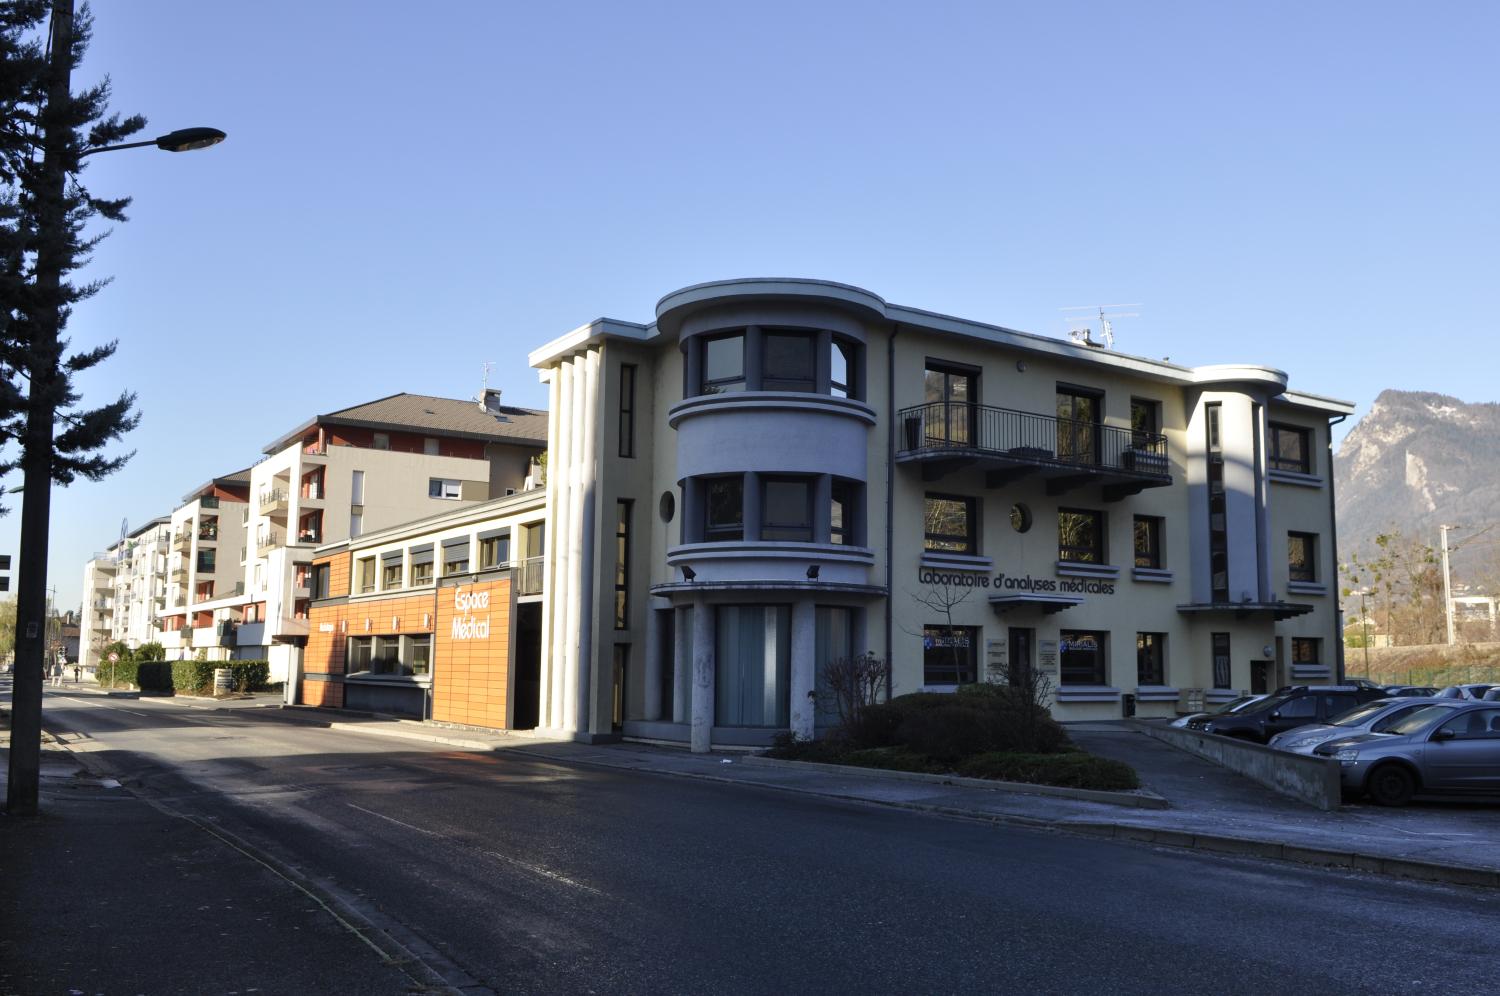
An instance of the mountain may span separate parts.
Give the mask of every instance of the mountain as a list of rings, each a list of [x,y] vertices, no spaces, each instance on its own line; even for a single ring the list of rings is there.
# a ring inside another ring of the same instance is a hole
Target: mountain
[[[1441,523],[1459,524],[1468,528],[1450,535],[1450,543],[1462,544],[1465,535],[1489,524],[1500,523],[1500,403],[1471,404],[1437,393],[1385,390],[1345,437],[1334,458],[1340,558],[1346,560],[1350,553],[1373,550],[1375,535],[1395,529],[1437,547]],[[1481,559],[1494,560],[1495,545],[1480,542],[1453,555],[1455,580],[1481,568]],[[1500,534],[1499,524],[1486,540]]]

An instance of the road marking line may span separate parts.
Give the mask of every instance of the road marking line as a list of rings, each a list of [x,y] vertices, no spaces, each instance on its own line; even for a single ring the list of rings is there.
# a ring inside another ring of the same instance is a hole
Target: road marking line
[[[511,856],[477,847],[481,853],[538,876],[596,895],[604,895],[600,890],[543,867],[526,862]],[[443,834],[407,823],[386,815],[352,803],[345,803],[351,808],[421,834],[442,839],[452,839]],[[464,843],[454,838],[455,843]]]

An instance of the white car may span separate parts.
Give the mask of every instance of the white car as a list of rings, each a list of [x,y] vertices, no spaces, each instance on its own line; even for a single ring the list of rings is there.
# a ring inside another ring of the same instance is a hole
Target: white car
[[[1315,748],[1330,740],[1367,733],[1380,733],[1420,709],[1432,704],[1435,700],[1431,698],[1401,697],[1375,700],[1354,707],[1331,719],[1328,723],[1303,726],[1280,733],[1270,739],[1268,746],[1279,750],[1311,756]]]

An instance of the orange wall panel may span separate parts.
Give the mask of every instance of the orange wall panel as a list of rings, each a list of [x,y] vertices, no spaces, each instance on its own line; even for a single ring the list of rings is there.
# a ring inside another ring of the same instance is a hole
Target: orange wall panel
[[[433,720],[494,728],[507,728],[510,658],[510,578],[439,589],[435,634],[433,694]]]

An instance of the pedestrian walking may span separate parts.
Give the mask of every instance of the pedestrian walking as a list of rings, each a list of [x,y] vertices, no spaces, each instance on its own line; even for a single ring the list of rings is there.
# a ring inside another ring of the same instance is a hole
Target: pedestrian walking
[[[75,684],[80,683],[81,681],[81,666],[76,663],[73,666],[73,675]]]

